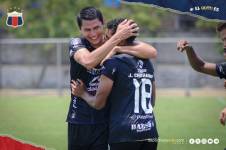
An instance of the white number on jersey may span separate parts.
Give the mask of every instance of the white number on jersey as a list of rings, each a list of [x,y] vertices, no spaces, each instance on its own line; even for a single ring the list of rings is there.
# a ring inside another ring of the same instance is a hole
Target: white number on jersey
[[[150,79],[147,79],[143,78],[139,84],[139,81],[137,79],[133,79],[133,83],[135,87],[135,92],[134,113],[139,113],[140,111],[140,104],[141,102],[141,107],[145,113],[145,114],[149,114],[152,113],[153,109],[152,105],[151,104],[152,88],[152,84]],[[150,87],[150,91],[148,91],[146,90],[146,86]]]

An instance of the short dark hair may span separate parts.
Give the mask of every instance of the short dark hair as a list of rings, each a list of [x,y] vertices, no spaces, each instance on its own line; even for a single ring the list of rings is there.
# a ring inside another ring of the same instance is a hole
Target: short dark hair
[[[226,22],[222,23],[220,23],[218,24],[216,29],[218,33],[219,32],[220,32],[224,29],[226,29]]]
[[[103,16],[101,12],[99,11],[101,10],[99,10],[94,7],[86,7],[82,9],[81,9],[77,16],[77,23],[79,27],[80,30],[82,25],[82,20],[92,20],[97,19],[102,22],[102,24],[104,23],[103,18]]]
[[[116,33],[117,28],[119,24],[125,20],[125,18],[117,18],[115,19],[114,19],[108,22],[107,25],[107,29],[110,29],[112,31],[112,35]],[[127,44],[132,44],[134,41],[136,37],[137,36],[132,36],[126,39]]]

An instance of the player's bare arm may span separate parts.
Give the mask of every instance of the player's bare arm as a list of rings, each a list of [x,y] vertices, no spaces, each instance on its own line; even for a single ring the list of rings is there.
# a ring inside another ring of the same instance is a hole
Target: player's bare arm
[[[224,80],[224,87],[226,90],[226,80]]]
[[[177,42],[177,50],[181,52],[186,51],[186,52],[189,62],[194,70],[195,70],[202,73],[208,74],[213,76],[217,76],[216,68],[216,64],[212,63],[206,62],[201,58],[198,56],[197,55],[192,47],[193,46],[190,46],[188,41],[184,40],[181,40]]]
[[[128,46],[115,46],[102,61],[101,64],[102,65],[104,61],[110,58],[117,53],[124,53],[135,56],[140,58],[147,59],[153,59],[157,57],[157,51],[154,47],[149,44],[145,43],[146,42],[137,41],[134,45]]]
[[[127,53],[127,54],[135,56],[140,58],[147,59],[156,58],[157,56],[157,50],[151,45],[144,42],[138,41],[136,41],[133,45],[129,46],[117,46],[119,47],[115,50],[119,53]]]
[[[111,50],[123,40],[126,39],[131,36],[135,36],[138,34],[136,33],[139,29],[136,23],[130,23],[133,21],[129,20],[126,20],[121,23],[120,23],[119,27],[114,35],[100,47],[91,52],[89,52],[86,48],[82,48],[77,51],[74,55],[74,59],[79,63],[88,69],[94,68],[96,66],[100,63]]]
[[[223,125],[225,125],[226,119],[226,108],[224,108],[220,114],[220,123]]]
[[[72,90],[72,94],[76,96],[80,97],[84,100],[92,107],[99,110],[100,109],[102,109],[106,104],[108,95],[110,94],[113,85],[113,81],[109,78],[104,75],[101,75],[100,80],[100,81],[97,92],[95,96],[91,95],[87,92],[83,82],[80,80],[79,79],[79,83],[72,81],[71,86]]]

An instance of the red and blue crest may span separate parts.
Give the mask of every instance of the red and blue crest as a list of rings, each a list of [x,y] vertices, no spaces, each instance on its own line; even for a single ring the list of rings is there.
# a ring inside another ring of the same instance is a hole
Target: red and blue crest
[[[14,11],[13,12],[7,13],[7,18],[6,22],[7,26],[9,26],[15,28],[22,26],[23,26],[24,23],[22,13],[21,13]]]

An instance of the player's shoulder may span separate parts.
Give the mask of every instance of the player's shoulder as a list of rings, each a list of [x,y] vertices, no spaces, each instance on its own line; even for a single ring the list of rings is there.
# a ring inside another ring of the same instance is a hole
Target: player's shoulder
[[[216,71],[219,77],[222,78],[226,79],[226,62],[224,62],[216,64]]]
[[[69,44],[72,45],[77,45],[83,43],[83,38],[79,37],[73,37],[75,38],[71,38],[69,41]]]
[[[222,72],[222,71],[225,72],[226,72],[226,62],[223,62],[216,64],[216,69]]]
[[[125,60],[134,59],[135,57],[131,55],[125,54],[117,54],[119,55],[115,55],[111,58],[117,61]]]
[[[106,66],[110,66],[108,65],[113,66],[117,66],[117,65],[121,60],[122,62],[122,54],[117,54],[119,55],[115,55],[108,59],[104,61],[103,65]]]
[[[115,63],[115,64],[124,62],[128,62],[130,58],[134,57],[126,54],[118,54],[111,57],[111,58],[106,60],[107,63]]]
[[[112,56],[112,57],[104,61],[104,65],[108,64],[115,63],[118,61],[116,57],[114,56]]]
[[[222,63],[218,63],[217,65],[223,67],[225,70],[226,68],[226,62],[220,62]]]

